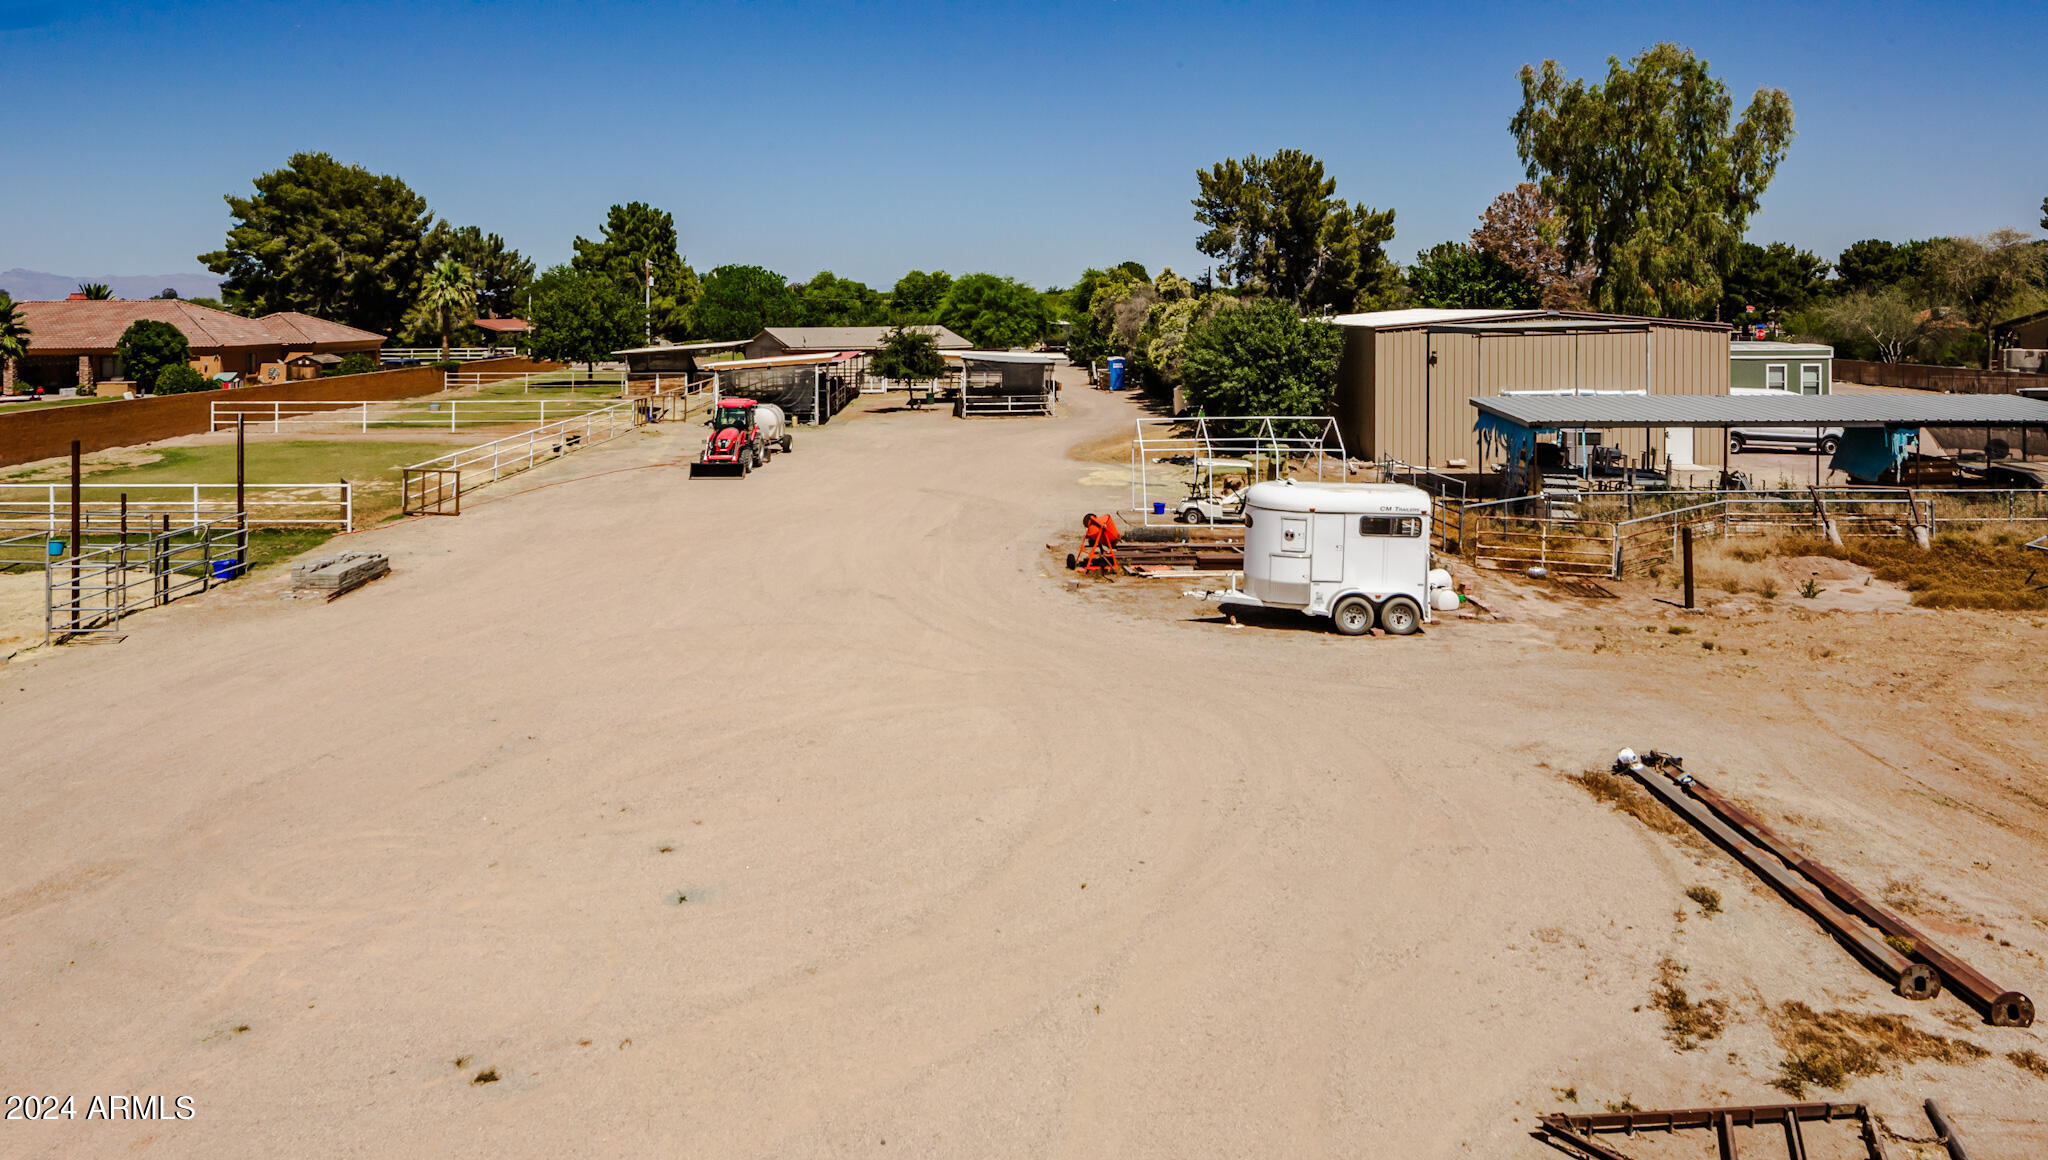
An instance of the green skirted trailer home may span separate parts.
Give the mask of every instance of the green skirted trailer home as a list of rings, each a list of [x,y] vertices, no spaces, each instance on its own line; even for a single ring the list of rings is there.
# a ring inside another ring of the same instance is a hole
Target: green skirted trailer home
[[[1827,345],[1764,341],[1738,341],[1730,342],[1731,389],[1739,391],[1754,390],[1771,390],[1804,395],[1831,395],[1833,348]]]

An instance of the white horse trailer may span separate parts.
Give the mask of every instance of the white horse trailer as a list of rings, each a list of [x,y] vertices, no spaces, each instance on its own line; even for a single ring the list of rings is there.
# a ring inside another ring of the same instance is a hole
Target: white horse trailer
[[[1377,624],[1391,635],[1413,634],[1428,620],[1432,582],[1429,526],[1432,499],[1422,489],[1394,484],[1309,484],[1287,481],[1254,483],[1245,493],[1244,587],[1194,594],[1225,604],[1288,608],[1331,618],[1339,633],[1362,636]]]

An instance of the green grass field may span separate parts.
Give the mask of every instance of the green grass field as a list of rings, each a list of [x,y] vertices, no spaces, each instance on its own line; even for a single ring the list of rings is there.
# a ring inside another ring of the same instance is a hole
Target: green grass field
[[[470,441],[432,442],[392,442],[349,440],[295,440],[284,442],[251,442],[246,451],[247,480],[251,485],[332,482],[344,479],[361,483],[398,483],[402,467],[470,445]],[[233,483],[235,476],[235,448],[230,443],[154,450],[155,461],[141,464],[85,460],[84,482],[131,484],[141,487],[154,484]],[[0,477],[9,483],[63,479],[64,469],[47,467]]]

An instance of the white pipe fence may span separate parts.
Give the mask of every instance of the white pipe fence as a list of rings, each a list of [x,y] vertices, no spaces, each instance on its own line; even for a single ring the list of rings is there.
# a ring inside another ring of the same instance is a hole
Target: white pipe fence
[[[402,509],[405,514],[460,514],[460,496],[547,461],[626,434],[644,420],[646,402],[617,402],[600,409],[422,461],[402,469]]]
[[[253,431],[354,429],[363,434],[374,428],[428,428],[455,431],[464,427],[501,426],[517,423],[543,424],[616,404],[608,398],[542,398],[478,399],[461,398],[359,401],[337,400],[282,400],[270,401],[216,400],[211,403],[210,427],[213,431],[233,430],[241,419]]]
[[[409,362],[429,362],[440,361],[442,357],[441,348],[436,347],[385,347],[380,352],[381,361],[386,363]],[[511,347],[450,347],[447,356],[448,360],[465,362],[518,355],[518,351]]]
[[[629,376],[624,368],[605,368],[589,369],[564,367],[556,370],[528,372],[490,371],[444,371],[444,388],[451,391],[518,384],[524,394],[536,389],[580,387],[600,387],[615,388],[618,394],[625,395]]]
[[[164,515],[182,524],[196,525],[236,515],[236,486],[232,483],[152,484],[81,483],[81,519],[96,531],[118,524],[124,494],[127,513],[137,528]],[[244,485],[244,494],[251,528],[336,527],[344,531],[353,530],[354,483],[346,481],[333,483]],[[45,483],[0,483],[0,533],[22,532],[54,537],[69,529],[71,485],[67,482]]]

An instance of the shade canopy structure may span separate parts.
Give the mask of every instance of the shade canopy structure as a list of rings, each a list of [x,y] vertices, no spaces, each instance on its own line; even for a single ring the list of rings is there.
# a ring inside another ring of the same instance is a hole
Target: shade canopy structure
[[[1923,430],[2007,430],[2020,432],[2023,459],[2027,431],[2048,427],[2048,402],[2012,395],[1885,394],[1881,395],[1795,395],[1772,392],[1740,395],[1631,395],[1513,394],[1469,399],[1477,414],[1474,425],[1484,443],[1502,453],[1511,484],[1520,483],[1523,465],[1534,462],[1535,435],[1562,431],[1643,428],[1842,428],[1843,435],[1832,466],[1870,482],[1898,469]]]
[[[1052,369],[1062,359],[1059,355],[1033,352],[964,350],[940,352],[946,360],[959,365],[959,389],[956,399],[956,414],[962,417],[989,415],[1052,415],[1058,392]]]
[[[795,422],[825,424],[859,394],[865,380],[866,358],[861,350],[707,362],[703,367],[715,376],[715,396],[740,394],[776,404]]]

